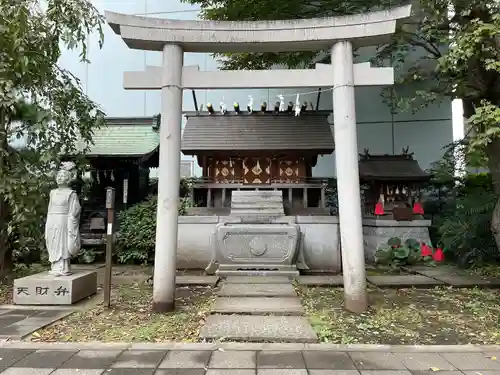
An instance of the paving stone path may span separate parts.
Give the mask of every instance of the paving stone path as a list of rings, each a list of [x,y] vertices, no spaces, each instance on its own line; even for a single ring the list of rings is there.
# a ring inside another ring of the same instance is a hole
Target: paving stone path
[[[445,375],[500,375],[500,346],[400,346],[366,345],[300,344],[240,344],[236,343],[214,344],[193,344],[171,343],[154,344],[58,343],[4,342],[0,348],[0,375],[7,375],[428,375],[435,372]]]
[[[57,308],[47,309],[37,307],[39,308],[0,308],[0,338],[21,339],[42,327],[50,324],[72,313],[72,309]]]
[[[317,337],[304,314],[304,310],[289,278],[285,277],[229,276],[223,283],[211,312],[200,332],[200,338],[208,340],[220,340],[262,342],[317,342]]]
[[[368,283],[383,288],[406,288],[410,287],[423,288],[428,288],[438,286],[451,286],[459,288],[469,288],[473,287],[490,288],[500,288],[500,278],[490,277],[484,277],[468,275],[464,272],[454,267],[444,266],[431,267],[419,266],[413,267],[406,267],[402,269],[409,274],[368,275],[366,278]],[[343,282],[342,275],[320,275],[314,276],[302,275],[297,278],[297,282],[301,285],[315,287],[315,286],[330,287],[343,287]]]

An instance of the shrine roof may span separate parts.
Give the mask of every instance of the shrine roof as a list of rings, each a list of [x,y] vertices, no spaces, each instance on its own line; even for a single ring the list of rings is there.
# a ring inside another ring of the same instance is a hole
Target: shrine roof
[[[128,117],[114,118],[110,117],[105,119],[105,126],[95,130],[92,138],[94,144],[90,145],[90,149],[85,155],[92,157],[106,156],[125,157],[139,157],[152,152],[159,146],[159,132],[153,128],[154,123],[152,117]],[[79,148],[83,149],[84,145],[82,141]]]
[[[298,116],[289,113],[255,112],[251,113],[245,112],[238,113],[230,112],[224,115],[218,112],[211,115],[207,112],[186,114],[187,120],[183,134],[181,150],[185,154],[192,155],[205,151],[236,151],[259,150],[276,150],[313,151],[324,154],[334,152],[334,142],[327,117],[330,112],[306,112]]]
[[[410,155],[362,155],[359,164],[359,172],[361,179],[393,181],[423,181],[431,179],[431,175],[423,171],[416,160]]]

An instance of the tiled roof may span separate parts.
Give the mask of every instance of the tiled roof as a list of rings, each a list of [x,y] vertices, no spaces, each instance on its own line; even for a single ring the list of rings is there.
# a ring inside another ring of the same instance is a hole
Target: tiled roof
[[[90,150],[85,154],[88,156],[141,156],[150,153],[158,147],[160,139],[158,131],[153,128],[153,121],[152,117],[144,117],[130,118],[105,118],[106,125],[101,128],[94,131],[93,140],[94,144],[90,146]],[[84,148],[82,143],[81,148]]]
[[[314,150],[320,153],[331,153],[334,149],[333,138],[327,118],[327,113],[304,113],[299,116],[282,113],[278,114],[255,112],[251,114],[244,112],[237,114],[229,111],[225,116],[219,113],[209,114],[205,112],[198,114],[188,115],[182,139],[182,151],[186,154],[195,154],[201,151],[276,150]]]
[[[428,180],[431,176],[423,171],[416,160],[415,160],[409,155],[370,155],[368,156],[362,156],[362,157],[359,163],[359,174],[362,179],[381,180]]]

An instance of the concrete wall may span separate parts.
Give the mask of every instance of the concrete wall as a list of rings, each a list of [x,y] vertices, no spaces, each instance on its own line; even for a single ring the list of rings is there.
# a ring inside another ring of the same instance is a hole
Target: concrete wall
[[[300,246],[304,256],[305,262],[312,271],[328,271],[339,272],[341,267],[338,218],[334,217],[306,216],[297,216],[296,221],[302,233]],[[184,216],[179,218],[179,229],[177,263],[177,268],[206,268],[212,259],[213,247],[213,235],[219,222],[231,221],[227,218],[216,216]]]
[[[341,250],[339,232],[338,218],[331,216],[295,216],[295,222],[300,226],[301,238],[299,245],[307,268],[297,265],[303,270],[313,272],[339,272],[341,268]],[[179,229],[177,262],[178,268],[185,268],[206,269],[212,258],[216,225],[221,222],[234,222],[235,217],[213,216],[184,216],[179,218]],[[392,237],[397,237],[404,240],[411,238],[424,243],[431,245],[428,228],[431,222],[427,220],[416,220],[409,222],[400,222],[392,220],[363,219],[363,230],[365,257],[369,262],[373,261],[373,256],[378,247],[387,244],[387,240]]]

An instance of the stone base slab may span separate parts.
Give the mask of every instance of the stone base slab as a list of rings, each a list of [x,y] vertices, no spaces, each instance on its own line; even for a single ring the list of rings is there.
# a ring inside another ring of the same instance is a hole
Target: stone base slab
[[[291,283],[286,284],[224,284],[219,292],[219,296],[230,297],[298,297]]]
[[[435,279],[446,284],[456,287],[469,288],[477,287],[488,288],[500,288],[500,278],[488,278],[488,279],[475,276],[463,275],[442,274],[431,276]]]
[[[212,315],[207,318],[205,325],[200,329],[200,338],[210,340],[223,338],[227,340],[238,341],[260,341],[293,342],[312,343],[317,342],[317,337],[308,321],[306,317],[290,316],[257,316],[253,315],[249,316],[243,315]]]
[[[220,278],[216,276],[204,276],[182,275],[177,275],[176,278],[176,285],[181,286],[193,286],[197,285],[202,286],[216,286]]]
[[[316,276],[312,275],[305,275],[297,278],[298,284],[306,286],[343,286],[343,275],[335,275],[331,276],[323,275]]]
[[[97,291],[97,272],[89,270],[75,270],[72,275],[55,277],[47,272],[43,272],[14,280],[13,298],[14,304],[23,305],[70,305],[83,299],[95,294]]]
[[[223,314],[234,314],[257,315],[273,315],[296,316],[303,315],[304,311],[299,299],[297,297],[293,298],[252,297],[249,298],[245,297],[241,298],[235,297],[220,297],[216,300],[215,305],[212,309],[212,313]]]
[[[254,276],[228,276],[225,281],[228,284],[275,284],[288,283],[291,281],[290,278],[282,276],[268,276],[264,277]]]
[[[298,270],[293,271],[293,270],[288,271],[280,270],[220,270],[220,269],[216,271],[216,275],[222,277],[274,277],[292,279],[300,275]]]
[[[421,275],[389,275],[385,276],[367,276],[366,278],[368,282],[379,287],[392,287],[396,288],[417,287],[424,288],[442,285],[444,284],[443,282],[432,278]]]
[[[274,265],[266,264],[220,264],[216,274],[218,276],[225,277],[237,275],[242,276],[262,276],[271,277],[269,276],[292,278],[299,276],[299,271],[295,265],[282,265],[278,264]],[[289,282],[290,280],[285,281]]]

